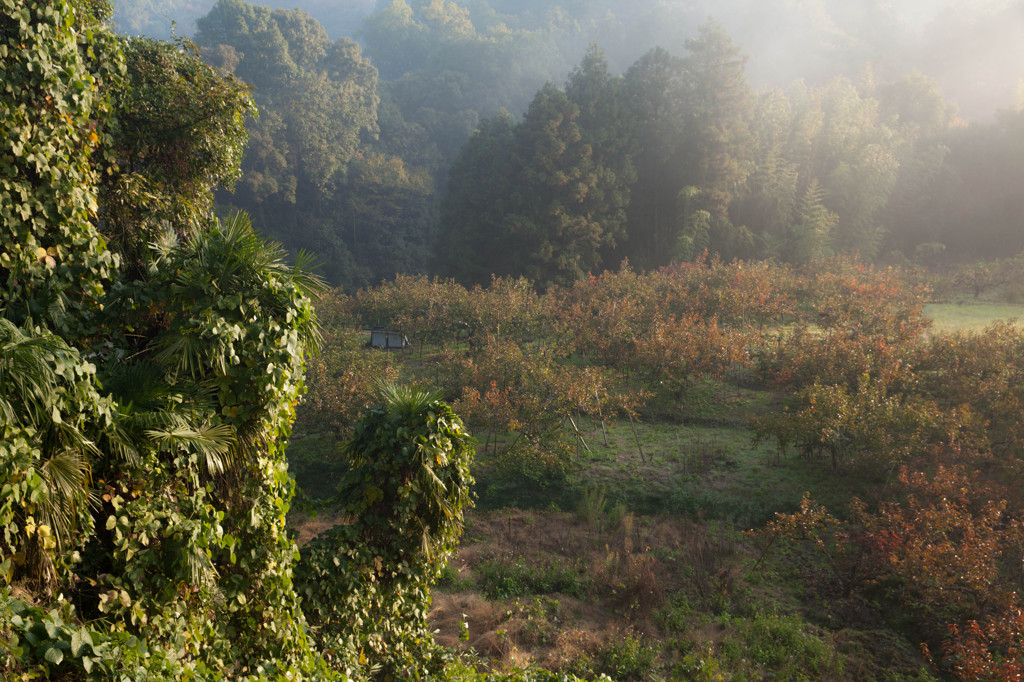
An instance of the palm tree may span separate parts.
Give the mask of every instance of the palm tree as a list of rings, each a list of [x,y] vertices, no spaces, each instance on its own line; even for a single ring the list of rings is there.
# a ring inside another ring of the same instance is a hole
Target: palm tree
[[[5,319],[0,319],[0,415],[3,425],[0,429],[0,446],[6,446],[10,481],[24,482],[24,486],[11,485],[10,501],[0,494],[0,503],[10,502],[7,523],[14,522],[24,530],[21,538],[4,537],[2,541],[13,554],[19,542],[26,542],[26,568],[43,584],[53,584],[57,579],[56,558],[71,547],[81,528],[91,522],[88,510],[91,480],[91,459],[100,453],[83,429],[98,416],[111,413],[111,404],[97,393],[93,367],[61,338],[40,329],[26,330]]]

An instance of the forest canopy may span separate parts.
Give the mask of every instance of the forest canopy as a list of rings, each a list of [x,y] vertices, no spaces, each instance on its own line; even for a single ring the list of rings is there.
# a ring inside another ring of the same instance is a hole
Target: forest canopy
[[[359,20],[341,29],[318,2],[286,10],[221,0],[193,20],[203,59],[249,84],[260,115],[248,124],[250,138],[236,192],[216,195],[221,207],[247,210],[257,229],[292,251],[313,251],[326,280],[352,291],[402,274],[432,273],[484,284],[493,275],[527,276],[541,283],[563,283],[628,261],[641,269],[692,259],[707,250],[724,258],[773,258],[798,263],[841,252],[887,263],[957,264],[1024,251],[1015,215],[1020,215],[1021,123],[1015,55],[1024,43],[1024,22],[1004,3],[951,4],[939,13],[911,3],[860,15],[840,3],[823,3],[817,10],[780,3],[664,3],[390,2],[344,5]],[[992,77],[984,97],[956,74],[971,70],[973,62]]]

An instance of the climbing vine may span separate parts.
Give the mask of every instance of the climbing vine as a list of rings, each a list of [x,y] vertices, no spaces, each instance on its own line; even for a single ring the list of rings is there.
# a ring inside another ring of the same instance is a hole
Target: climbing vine
[[[337,526],[307,546],[295,573],[304,611],[324,655],[336,668],[373,673],[381,679],[389,679],[401,672],[425,680],[439,673],[445,659],[426,625],[430,601],[429,588],[455,548],[462,531],[463,511],[472,504],[470,467],[475,441],[467,434],[458,416],[436,394],[404,386],[389,385],[383,389],[382,403],[368,411],[356,425],[353,438],[345,448],[351,466],[339,487],[338,499],[351,522]]]

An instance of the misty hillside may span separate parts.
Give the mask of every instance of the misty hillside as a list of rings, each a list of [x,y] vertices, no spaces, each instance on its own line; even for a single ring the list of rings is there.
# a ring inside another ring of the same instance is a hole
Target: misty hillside
[[[986,119],[997,109],[1010,107],[1017,99],[1024,73],[1024,4],[1019,0],[926,0],[851,2],[840,0],[731,0],[722,3],[709,0],[579,0],[575,2],[540,2],[532,0],[496,0],[492,2],[411,2],[411,6],[462,6],[476,32],[494,34],[508,30],[535,34],[545,45],[550,59],[532,87],[539,88],[545,78],[560,83],[591,42],[597,42],[605,51],[613,70],[620,73],[651,47],[660,46],[674,53],[709,17],[722,24],[751,59],[750,78],[755,87],[783,86],[798,78],[819,84],[839,74],[857,78],[869,67],[877,79],[886,80],[916,70],[938,81],[942,94],[969,120]],[[125,34],[167,38],[172,35],[193,36],[196,20],[208,13],[214,0],[114,0],[114,25]],[[323,25],[331,39],[347,36],[360,40],[367,28],[364,21],[394,4],[387,0],[295,0],[269,6],[303,9]],[[520,102],[503,102],[505,107],[518,114]]]

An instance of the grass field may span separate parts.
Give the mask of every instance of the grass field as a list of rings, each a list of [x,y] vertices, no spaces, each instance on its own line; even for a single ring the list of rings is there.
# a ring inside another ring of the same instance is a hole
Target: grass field
[[[1018,324],[1024,324],[1024,304],[1013,304],[962,301],[953,303],[938,303],[930,304],[925,307],[925,314],[933,321],[932,332],[949,332],[963,330],[980,330],[998,320],[1016,320]]]

